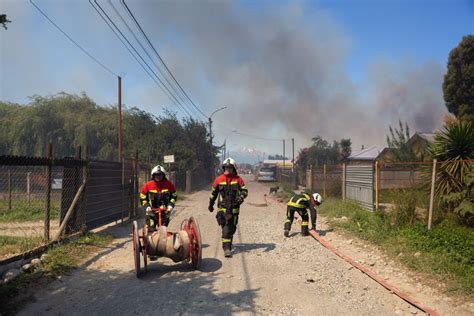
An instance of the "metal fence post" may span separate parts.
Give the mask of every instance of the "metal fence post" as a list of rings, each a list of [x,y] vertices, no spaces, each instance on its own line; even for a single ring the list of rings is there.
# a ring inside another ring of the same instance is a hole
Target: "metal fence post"
[[[346,163],[343,163],[342,178],[342,200],[345,201],[346,199]]]
[[[136,150],[135,155],[133,162],[133,177],[132,200],[131,200],[133,216],[129,216],[131,217],[135,217],[137,215],[136,208],[137,203],[136,199],[138,190],[138,150]]]
[[[44,238],[46,242],[49,242],[50,228],[50,216],[51,196],[52,178],[51,174],[52,164],[52,152],[53,150],[51,141],[50,143],[49,141],[47,149],[47,153],[48,163],[46,171],[46,203],[44,223]]]
[[[435,159],[433,160],[432,179],[431,184],[430,203],[429,208],[428,225],[428,229],[431,230],[432,224],[432,218],[434,199],[434,195],[436,176],[436,169],[437,159]]]
[[[28,206],[31,206],[31,172],[27,172],[27,192]]]
[[[326,164],[324,164],[323,167],[323,195],[325,199],[326,197]]]
[[[189,170],[187,170],[186,173],[186,193],[190,193],[192,189],[192,172]]]
[[[375,205],[376,211],[379,207],[379,177],[378,170],[379,166],[378,161],[377,159],[375,162]]]
[[[86,210],[87,212],[86,205],[87,201],[86,200],[87,178],[88,180],[88,146],[84,144],[84,148],[82,154],[82,158],[85,162],[85,163],[82,168],[82,181],[85,185],[84,191],[82,192],[80,208],[79,209],[81,214],[80,223],[83,229],[86,225]]]
[[[8,210],[10,211],[12,207],[12,196],[11,179],[11,171],[9,168],[8,173]]]

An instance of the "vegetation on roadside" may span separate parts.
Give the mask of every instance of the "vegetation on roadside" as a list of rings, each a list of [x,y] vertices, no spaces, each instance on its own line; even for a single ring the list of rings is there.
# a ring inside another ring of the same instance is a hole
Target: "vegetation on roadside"
[[[32,249],[37,247],[43,244],[43,239],[39,237],[29,237],[7,236],[0,236],[0,258],[8,255],[20,253],[25,252]]]
[[[374,244],[378,246],[389,255],[397,258],[413,270],[427,273],[448,282],[449,290],[469,294],[474,293],[474,231],[461,225],[455,216],[440,217],[432,230],[428,230],[425,223],[419,222],[415,214],[416,194],[411,200],[397,201],[396,207],[390,212],[368,212],[352,202],[344,202],[339,199],[327,198],[318,210],[323,215],[328,217],[332,226],[340,228],[349,233]],[[344,215],[348,220],[340,220]]]
[[[25,200],[15,200],[10,211],[8,208],[7,201],[3,200],[0,203],[0,222],[23,221],[33,221],[44,220],[45,214],[45,200],[34,200],[29,203]],[[54,220],[59,218],[60,201],[51,200],[50,219]]]
[[[7,315],[14,314],[19,307],[31,300],[32,293],[28,290],[37,282],[50,279],[67,273],[71,270],[78,267],[85,259],[100,248],[105,247],[110,244],[113,239],[111,235],[99,233],[89,233],[77,239],[77,241],[55,247],[51,249],[47,252],[47,258],[42,261],[42,269],[38,269],[31,273],[23,273],[13,280],[5,284],[0,284],[0,297],[1,315]]]

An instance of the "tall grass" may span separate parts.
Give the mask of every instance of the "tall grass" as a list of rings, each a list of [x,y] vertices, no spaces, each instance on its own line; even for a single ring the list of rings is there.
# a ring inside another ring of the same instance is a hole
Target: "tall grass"
[[[448,282],[450,290],[469,294],[474,293],[474,230],[463,226],[455,217],[440,218],[432,230],[428,230],[425,224],[417,218],[415,205],[416,207],[419,198],[414,191],[411,195],[406,195],[398,201],[395,208],[389,212],[378,211],[374,212],[369,212],[361,208],[357,204],[329,198],[325,200],[319,209],[320,213],[328,217],[332,226],[337,227],[353,235],[377,245],[386,253],[391,256],[396,257],[413,270],[421,271]],[[347,217],[346,221],[335,220],[343,216]]]

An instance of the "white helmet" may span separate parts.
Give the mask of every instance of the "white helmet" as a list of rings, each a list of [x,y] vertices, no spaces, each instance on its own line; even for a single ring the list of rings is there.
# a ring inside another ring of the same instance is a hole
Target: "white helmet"
[[[318,193],[313,193],[311,196],[312,200],[314,201],[316,205],[320,205],[322,202],[322,198],[320,194]]]
[[[235,160],[229,157],[225,159],[222,165],[222,169],[224,169],[228,166],[231,165],[234,169],[235,172],[237,172],[237,164]]]
[[[160,173],[164,174],[165,178],[166,176],[166,170],[160,165],[156,165],[151,171],[151,177],[153,178],[154,175]]]

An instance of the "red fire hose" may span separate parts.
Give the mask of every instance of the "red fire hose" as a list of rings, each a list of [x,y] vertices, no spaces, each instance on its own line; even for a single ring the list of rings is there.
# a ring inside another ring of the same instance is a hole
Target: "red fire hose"
[[[337,255],[368,276],[391,292],[415,307],[423,311],[428,315],[436,316],[440,315],[436,311],[431,308],[427,307],[423,305],[406,294],[399,289],[392,285],[388,284],[385,280],[356,261],[352,258],[342,253],[316,233],[313,229],[310,232],[311,236],[315,239],[322,245]],[[266,194],[264,197],[266,201]]]

